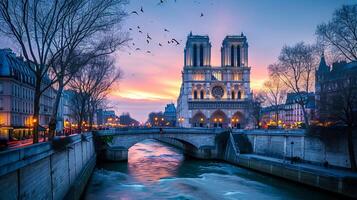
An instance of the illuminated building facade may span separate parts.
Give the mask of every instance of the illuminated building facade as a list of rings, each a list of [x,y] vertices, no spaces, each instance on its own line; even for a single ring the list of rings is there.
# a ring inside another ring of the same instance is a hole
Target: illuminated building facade
[[[179,96],[177,102],[177,125],[181,127],[223,127],[244,128],[250,125],[250,109],[252,97],[250,87],[250,68],[248,65],[248,43],[245,35],[226,36],[222,43],[221,52],[221,66],[217,67],[211,66],[211,44],[208,36],[194,35],[190,33],[187,39],[184,55],[184,67],[182,73],[182,82]]]
[[[10,136],[20,139],[29,136],[31,133],[32,124],[33,106],[35,83],[36,78],[32,71],[30,70],[28,64],[21,57],[17,57],[12,51],[11,49],[0,49],[0,135],[7,138]],[[39,120],[40,125],[45,127],[48,125],[53,106],[54,96],[55,94],[53,88],[49,87],[42,95],[40,101],[40,116]],[[44,80],[44,84],[49,80],[45,78]]]

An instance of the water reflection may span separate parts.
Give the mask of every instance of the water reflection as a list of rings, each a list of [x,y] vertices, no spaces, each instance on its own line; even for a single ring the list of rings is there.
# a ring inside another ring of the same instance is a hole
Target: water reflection
[[[179,167],[184,158],[181,152],[171,147],[165,146],[152,140],[145,140],[144,142],[138,143],[129,149],[128,158],[128,171],[131,176],[138,181],[145,183],[153,181],[157,181],[163,178],[172,177],[176,176]]]

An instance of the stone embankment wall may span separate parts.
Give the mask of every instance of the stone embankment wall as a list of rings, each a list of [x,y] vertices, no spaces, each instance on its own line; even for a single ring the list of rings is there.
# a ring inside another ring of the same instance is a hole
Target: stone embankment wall
[[[284,158],[297,157],[306,162],[323,165],[322,164],[328,161],[328,165],[346,168],[350,168],[350,164],[346,138],[343,134],[329,137],[316,137],[307,135],[302,131],[292,131],[288,132],[280,131],[271,131],[253,130],[243,132],[247,135],[252,147],[252,153],[277,158]],[[357,136],[354,137],[355,152],[357,152]],[[357,153],[356,157],[357,160]]]
[[[15,199],[27,199],[31,200],[36,199],[79,199],[82,192],[95,166],[96,160],[96,155],[94,147],[93,138],[91,133],[87,133],[82,135],[74,135],[69,138],[66,147],[60,148],[55,148],[49,143],[41,143],[22,148],[5,151],[0,153],[0,184],[1,192],[0,199],[4,199],[8,200]]]
[[[237,133],[230,137],[226,150],[224,160],[236,165],[300,183],[353,198],[357,198],[357,174],[344,169],[340,170],[313,165],[305,163],[321,164],[326,161],[331,165],[337,166],[343,168],[349,167],[347,148],[346,140],[342,139],[338,140],[336,139],[328,143],[318,138],[304,135],[304,133],[292,133],[270,132],[261,133],[257,130],[243,133]],[[289,158],[292,156],[297,156],[303,160],[297,163],[293,163],[283,160],[287,157]],[[232,144],[236,144],[236,150],[232,148]],[[294,142],[293,146],[290,142]]]

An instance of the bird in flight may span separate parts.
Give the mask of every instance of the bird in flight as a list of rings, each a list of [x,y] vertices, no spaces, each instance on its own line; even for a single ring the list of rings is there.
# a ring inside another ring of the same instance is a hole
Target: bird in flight
[[[153,40],[152,39],[147,32],[147,39]]]
[[[160,0],[160,2],[156,5],[160,5],[164,3],[164,0]]]
[[[138,15],[138,12],[136,11],[132,11],[131,14],[135,14]]]
[[[134,49],[137,51],[141,49],[139,48]]]
[[[143,14],[144,12],[142,5],[140,10]]]
[[[151,51],[146,51],[147,53],[151,53]]]
[[[135,43],[132,43],[133,46],[135,46]]]
[[[140,31],[139,29],[139,33],[142,33],[141,29]]]
[[[137,29],[140,29],[140,26],[137,26]]]
[[[129,28],[130,31],[132,31],[132,28]]]
[[[180,44],[177,40],[173,38],[171,41],[171,42],[175,42],[177,46],[178,45]]]
[[[159,42],[159,46],[162,46],[161,42],[160,44]]]
[[[149,41],[149,40],[146,40],[147,44],[151,43]]]
[[[165,28],[164,31],[167,32],[171,32],[169,30]]]
[[[205,14],[201,13],[200,17],[203,17],[204,15]]]

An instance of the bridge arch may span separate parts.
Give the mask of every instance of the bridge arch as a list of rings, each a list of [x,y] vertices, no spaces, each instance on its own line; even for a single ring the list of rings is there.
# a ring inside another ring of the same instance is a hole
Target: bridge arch
[[[122,146],[116,146],[123,149],[127,149],[127,150],[136,144],[141,142],[145,140],[151,139],[159,141],[164,143],[168,143],[172,144],[173,143],[177,145],[178,147],[183,148],[183,150],[195,151],[199,149],[196,145],[191,143],[191,142],[186,140],[173,137],[162,134],[158,135],[157,134],[155,135],[142,135],[142,137],[136,137],[129,142]]]
[[[191,156],[199,158],[205,158],[214,157],[216,153],[216,136],[224,130],[220,129],[214,129],[192,128],[188,129],[180,128],[136,128],[130,129],[124,129],[102,130],[95,134],[96,138],[107,137],[111,138],[111,142],[101,142],[100,144],[105,145],[101,147],[103,153],[104,159],[115,161],[127,160],[128,156],[128,149],[139,142],[148,139],[153,139],[170,144],[179,148]],[[99,141],[108,141],[108,138],[103,138]]]

